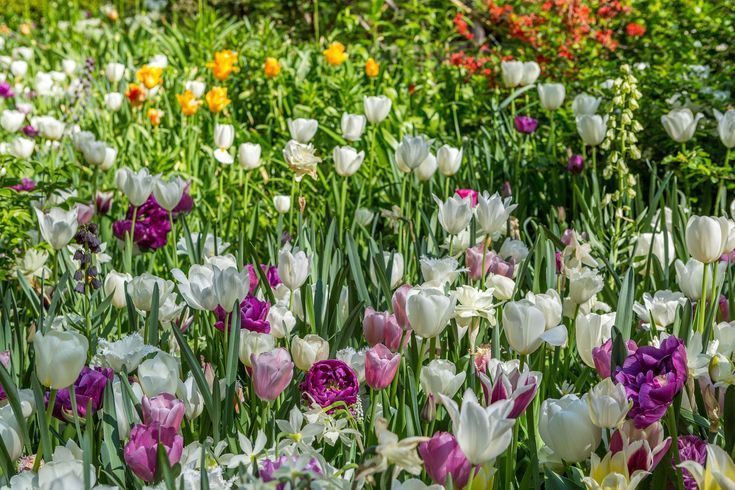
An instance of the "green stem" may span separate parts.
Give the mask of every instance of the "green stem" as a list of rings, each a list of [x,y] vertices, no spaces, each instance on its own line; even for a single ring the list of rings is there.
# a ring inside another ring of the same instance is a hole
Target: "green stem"
[[[46,419],[49,426],[53,410],[57,393],[57,390],[52,388],[50,391],[49,398],[46,411]],[[42,457],[42,446],[39,442],[39,445],[36,456],[34,461],[33,470],[31,470],[35,473],[37,473],[39,468]],[[47,428],[43,428],[42,430],[47,430]]]

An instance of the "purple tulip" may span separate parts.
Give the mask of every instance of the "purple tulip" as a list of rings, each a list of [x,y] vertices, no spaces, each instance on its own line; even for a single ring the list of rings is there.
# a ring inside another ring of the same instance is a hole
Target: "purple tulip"
[[[496,254],[494,252],[491,256],[490,261],[489,271],[495,274],[501,275],[512,279],[514,274],[515,266],[514,260],[511,258],[506,261]]]
[[[538,120],[528,116],[519,115],[515,117],[514,124],[517,131],[524,134],[530,134],[534,132],[537,128],[538,124]]]
[[[298,456],[282,456],[274,461],[270,459],[264,460],[258,474],[260,478],[263,482],[269,482],[276,479],[275,473],[283,466],[298,462]],[[310,481],[309,474],[314,476],[323,474],[319,466],[318,462],[315,458],[311,458],[303,467],[299,466],[300,479],[304,481]],[[286,488],[286,483],[281,483],[276,486],[277,490],[282,490]],[[311,488],[309,485],[303,488]]]
[[[567,168],[568,171],[573,174],[576,175],[580,174],[584,168],[584,160],[582,156],[577,154],[574,154],[569,157]]]
[[[469,479],[472,466],[463,453],[453,435],[446,432],[436,432],[429,441],[422,442],[418,447],[418,451],[423,461],[427,473],[434,483],[444,486],[450,474],[456,489],[463,488]]]
[[[486,405],[502,400],[508,399],[513,400],[514,404],[512,409],[508,417],[514,419],[522,415],[533,400],[537,392],[541,379],[541,373],[527,370],[520,372],[515,366],[509,373],[504,370],[502,365],[498,365],[496,369],[493,382],[483,374],[479,375],[482,383],[485,396]]]
[[[293,377],[293,369],[294,365],[288,352],[282,348],[277,348],[272,351],[259,354],[260,355],[251,354],[251,361],[252,371],[251,375],[255,393],[261,400],[272,401],[276,399],[285,389],[291,381]]]
[[[379,390],[387,388],[392,382],[397,372],[401,359],[401,354],[393,353],[385,345],[378,343],[371,348],[366,352],[365,363],[365,378],[367,385],[374,389]]]
[[[364,312],[363,327],[363,333],[368,343],[372,346],[381,343],[388,347],[391,351],[396,352],[401,349],[404,331],[398,323],[396,316],[387,312],[377,312],[369,306]],[[409,334],[403,344],[405,345],[409,338]]]
[[[20,130],[24,133],[23,134],[30,138],[36,138],[39,134],[39,130],[33,126],[31,125],[26,125]]]
[[[612,339],[608,339],[601,347],[592,348],[592,355],[596,370],[600,377],[604,379],[611,376],[611,365],[612,343]],[[626,341],[627,356],[636,352],[638,348],[637,344],[632,340]]]
[[[32,191],[37,187],[36,182],[29,178],[22,178],[20,184],[8,187],[18,192],[28,192]]]
[[[157,453],[159,443],[163,445],[167,455],[168,461],[170,466],[177,464],[181,457],[183,449],[183,438],[173,427],[163,427],[156,424],[150,425],[138,424],[133,427],[130,433],[129,440],[124,449],[124,459],[134,474],[146,482],[153,482],[156,474],[158,458]]]
[[[133,242],[143,250],[155,250],[166,245],[167,241],[167,236],[171,228],[169,213],[158,204],[152,194],[146,202],[139,207],[136,213],[133,206],[129,207],[125,220],[120,220],[113,223],[113,234],[122,241],[130,231],[132,226],[132,218],[135,211],[136,220],[133,236]],[[191,211],[193,203],[191,196],[185,191],[178,205],[172,212],[174,218],[180,214]]]
[[[727,297],[721,294],[719,298],[718,309],[718,318],[717,318],[719,322],[730,322],[731,318],[730,313],[729,301]]]
[[[501,196],[505,199],[511,197],[512,197],[512,188],[510,182],[506,180],[502,185],[501,188],[500,192]]]
[[[178,434],[186,410],[184,403],[169,393],[162,393],[151,398],[144,396],[141,403],[144,424],[148,425],[152,425],[156,424],[162,427],[167,427],[174,428]]]
[[[277,266],[272,266],[265,264],[261,264],[261,268],[265,275],[271,288],[277,287],[281,282],[278,272]],[[253,295],[259,284],[259,277],[253,264],[246,264],[248,271],[250,283],[248,295]]]
[[[7,369],[9,369],[10,363],[10,359],[11,351],[2,351],[0,354],[0,363]],[[3,401],[7,399],[7,395],[2,385],[0,383],[0,401]]]
[[[107,214],[110,210],[112,202],[113,196],[113,192],[103,192],[97,191],[95,197],[95,207],[98,214],[103,215]]]
[[[674,398],[681,390],[687,378],[687,360],[686,349],[682,341],[676,337],[670,336],[662,341],[660,347],[646,346],[638,348],[636,352],[628,356],[622,366],[618,367],[615,374],[615,380],[619,383],[624,385],[629,399],[634,402],[628,416],[634,420],[637,428],[646,427],[661,419]]]
[[[315,402],[324,408],[339,402],[344,402],[348,407],[356,403],[359,390],[357,375],[353,369],[343,361],[335,359],[330,359],[315,362],[309,370],[300,386],[304,398],[309,404]]]
[[[11,98],[15,96],[14,92],[12,90],[12,86],[7,81],[3,81],[1,82],[0,83],[0,97],[4,98],[5,99]]]
[[[693,461],[698,463],[704,467],[706,465],[707,453],[707,442],[693,435],[678,436],[678,442],[680,461]],[[683,469],[682,476],[683,474],[684,487],[688,490],[697,490],[698,486],[696,481],[687,469]],[[672,466],[676,465],[673,457],[672,459]]]
[[[465,253],[465,264],[468,269],[469,278],[474,281],[479,279],[485,275],[490,268],[492,257],[496,254],[491,250],[485,250],[485,260],[483,261],[483,245],[476,245],[478,246],[468,248]]]
[[[74,383],[74,387],[78,416],[82,418],[86,417],[88,404],[91,401],[92,414],[98,410],[102,404],[104,390],[108,382],[112,380],[113,376],[113,370],[109,368],[99,367],[90,368],[85,366]],[[54,405],[53,414],[56,418],[64,421],[73,419],[71,399],[71,394],[68,387],[58,390]],[[48,403],[49,396],[47,393],[46,402]]]
[[[266,333],[270,333],[270,325],[267,318],[270,307],[268,302],[260,300],[253,296],[247,296],[242,301],[240,307],[241,328],[255,332]],[[225,310],[218,305],[214,311],[217,321],[214,326],[220,331],[224,331],[226,314]],[[230,313],[229,325],[233,325],[232,315]]]

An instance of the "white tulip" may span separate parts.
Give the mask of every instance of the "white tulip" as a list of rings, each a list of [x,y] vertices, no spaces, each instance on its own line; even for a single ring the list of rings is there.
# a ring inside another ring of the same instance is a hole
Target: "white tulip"
[[[562,319],[562,312],[563,308],[561,299],[558,293],[555,289],[548,289],[546,293],[542,294],[535,294],[529,291],[527,294],[526,299],[537,307],[544,314],[545,320],[545,327],[547,330],[559,325]]]
[[[473,215],[473,210],[471,201],[467,198],[462,198],[455,195],[450,197],[443,203],[437,196],[433,195],[434,200],[438,206],[438,220],[443,229],[450,235],[457,235],[468,227]]]
[[[145,357],[159,350],[153,346],[146,344],[140,334],[137,332],[126,336],[118,340],[110,342],[104,339],[99,339],[94,362],[112,369],[116,372],[123,372],[124,369],[129,373],[135,371]]]
[[[511,400],[500,400],[486,407],[480,405],[473,391],[469,389],[464,394],[460,411],[453,400],[440,394],[442,402],[450,416],[456,440],[466,458],[474,465],[481,465],[493,461],[505,451],[510,444],[513,436],[512,430],[515,420],[508,417],[515,403]]]
[[[687,300],[682,293],[665,290],[658,291],[652,296],[648,293],[644,293],[643,298],[643,304],[636,302],[633,306],[633,310],[641,321],[644,322],[644,327],[660,330],[664,330],[670,325],[674,323],[679,306],[684,306]]]
[[[565,97],[565,86],[559,83],[551,83],[549,84],[539,84],[537,87],[541,105],[544,109],[552,111],[557,110],[563,104]]]
[[[586,395],[580,399],[576,395],[568,394],[559,399],[547,399],[542,403],[539,419],[539,432],[541,437],[546,444],[556,455],[566,462],[573,463],[587,459],[591,453],[597,449],[601,439],[601,429],[595,426],[590,419]]]
[[[85,131],[72,132],[72,141],[74,148],[78,151],[82,151],[84,145],[96,141],[95,135],[91,132]]]
[[[0,125],[5,131],[10,132],[15,132],[19,130],[23,127],[25,120],[25,114],[20,111],[5,109],[0,116]]]
[[[489,273],[486,280],[486,287],[493,290],[493,296],[500,301],[506,301],[512,299],[515,289],[515,281],[512,279],[500,274]]]
[[[404,259],[402,254],[398,252],[383,252],[383,263],[387,271],[390,267],[390,272],[389,285],[392,290],[397,287],[403,278],[404,270]],[[370,278],[374,285],[379,286],[378,279],[374,268],[374,264],[371,260],[370,265]]]
[[[185,415],[188,420],[192,420],[198,417],[203,411],[205,407],[204,398],[199,390],[195,379],[191,373],[185,381],[179,381],[179,383],[176,394],[177,398],[183,401],[185,405]]]
[[[436,158],[440,172],[446,176],[451,176],[457,173],[460,167],[463,153],[463,149],[461,148],[457,149],[448,145],[444,145],[437,150]]]
[[[569,270],[567,274],[569,281],[569,298],[575,304],[580,305],[586,302],[603,289],[603,278],[594,270],[586,268]]]
[[[273,197],[274,207],[278,213],[283,214],[287,213],[290,209],[291,205],[291,201],[290,196],[284,195],[277,195]]]
[[[66,59],[62,60],[62,68],[65,74],[70,77],[73,75],[76,69],[77,64],[75,60],[69,59]]]
[[[152,67],[166,68],[168,65],[168,59],[166,55],[158,53],[149,59],[148,65]]]
[[[660,265],[664,268],[670,266],[675,258],[675,252],[673,238],[670,230],[665,237],[663,232],[659,233],[641,233],[637,238],[633,256],[640,259],[639,263],[644,267],[639,271],[643,274],[650,272],[650,264],[646,269],[646,264],[649,253],[658,260]]]
[[[85,140],[80,143],[81,151],[87,163],[93,166],[102,167],[104,163],[105,159],[107,146],[104,142],[92,140]]]
[[[539,76],[541,71],[539,66],[537,62],[533,61],[523,62],[523,73],[520,84],[522,86],[527,86],[535,83]]]
[[[204,94],[206,87],[206,83],[199,81],[186,81],[185,84],[185,90],[191,91],[195,98],[200,98]]]
[[[147,273],[141,275],[133,278],[127,285],[127,291],[136,309],[140,311],[149,312],[152,310],[152,305],[154,290],[157,285],[158,289],[159,306],[165,304],[167,299],[173,294],[174,283],[151,274]]]
[[[388,97],[381,95],[379,96],[366,96],[364,99],[364,111],[368,121],[372,124],[378,124],[384,120],[390,112],[392,103]]]
[[[370,225],[374,219],[375,213],[369,209],[361,207],[356,210],[355,215],[355,219],[357,222],[359,224],[366,227]]]
[[[117,154],[117,150],[105,145],[105,151],[104,158],[99,166],[100,170],[109,170],[113,165],[115,161]]]
[[[477,197],[476,217],[478,232],[488,235],[495,239],[506,232],[507,223],[511,213],[517,206],[517,204],[511,204],[511,197],[503,199],[497,192],[491,196],[486,191]]]
[[[721,217],[695,216],[690,217],[687,224],[685,236],[688,252],[695,259],[703,263],[708,264],[717,261],[724,252],[729,240],[729,224],[727,218]]]
[[[506,87],[512,88],[521,85],[524,77],[524,64],[520,61],[501,61],[501,72],[503,81]]]
[[[292,139],[304,144],[308,143],[316,134],[318,127],[318,121],[311,119],[298,118],[293,120],[290,119],[287,121],[290,134]]]
[[[422,286],[440,288],[447,284],[452,284],[461,272],[465,271],[465,269],[458,269],[459,263],[454,257],[436,258],[430,258],[423,256],[420,260],[420,266],[422,275],[425,281]]]
[[[227,312],[231,312],[235,308],[235,304],[239,305],[242,300],[246,295],[249,289],[249,275],[247,271],[238,271],[237,268],[229,267],[222,269],[215,265],[213,268],[213,281],[214,290],[219,306]]]
[[[126,307],[126,295],[125,297],[126,284],[132,280],[132,276],[127,273],[121,273],[111,270],[105,277],[103,289],[106,296],[112,296],[111,303],[114,307],[119,309]]]
[[[459,390],[464,382],[466,375],[466,371],[461,371],[458,375],[456,372],[456,367],[451,361],[443,359],[434,359],[429,364],[422,367],[420,374],[420,384],[425,394],[433,396],[436,401],[440,400],[439,395],[443,395],[451,399]]]
[[[315,179],[317,174],[317,165],[321,162],[321,158],[316,156],[316,149],[310,144],[303,144],[295,140],[289,140],[283,151],[283,155],[286,162],[294,172],[296,181],[300,182],[305,175],[308,175]]]
[[[337,351],[336,358],[348,364],[356,372],[359,383],[365,383],[365,360],[367,348],[364,348],[359,351],[349,347]]]
[[[58,488],[71,489],[80,489],[85,488],[85,477],[84,473],[85,469],[83,452],[75,442],[70,439],[65,446],[58,446],[54,449],[52,461],[45,462],[43,466],[38,470],[38,490],[54,490]],[[94,468],[90,467],[88,477],[90,484],[90,488],[95,488],[96,478],[96,474]]]
[[[406,310],[408,319],[415,334],[427,339],[439,336],[449,323],[454,314],[456,302],[456,297],[446,295],[440,290],[432,288],[428,288],[420,290],[414,294],[409,296],[406,303]]]
[[[672,110],[666,115],[661,116],[661,122],[668,135],[675,141],[679,143],[684,143],[688,141],[693,137],[697,127],[698,122],[704,117],[700,112],[694,115],[690,109],[687,108],[683,109],[676,109]]]
[[[576,96],[573,102],[572,107],[573,112],[576,117],[584,115],[594,115],[597,111],[602,99],[583,93]]]
[[[65,127],[64,123],[52,117],[44,116],[36,119],[36,123],[35,125],[39,131],[39,134],[43,137],[52,140],[60,140],[63,135]]]
[[[575,322],[577,350],[583,362],[589,367],[594,369],[595,365],[592,353],[593,349],[601,347],[605,342],[611,338],[613,325],[616,317],[615,313],[598,314],[594,313],[584,314],[580,313],[577,317]]]
[[[238,153],[238,160],[241,167],[247,170],[252,170],[260,166],[261,161],[260,160],[262,151],[260,144],[249,143],[243,143],[239,146]]]
[[[26,75],[28,68],[28,62],[21,60],[17,60],[10,63],[10,70],[13,75],[20,78]]]
[[[365,155],[364,151],[357,152],[356,150],[348,146],[337,147],[336,146],[333,151],[333,157],[335,170],[339,176],[348,177],[354,175],[359,169],[363,162]]]
[[[87,338],[73,330],[65,331],[50,330],[45,335],[38,331],[33,338],[33,344],[35,352],[35,359],[36,373],[39,381],[43,386],[53,389],[67,388],[75,382],[86,362],[89,344]]]
[[[11,406],[9,404],[0,408],[0,437],[5,446],[8,454],[12,460],[16,460],[23,454],[23,442],[20,436],[21,430]]]
[[[154,357],[143,362],[139,365],[137,370],[140,385],[143,392],[147,397],[152,397],[163,393],[176,394],[179,383],[179,363],[178,359],[160,350]]]
[[[565,344],[567,339],[567,330],[562,324],[546,331],[546,321],[543,311],[528,300],[507,302],[503,309],[502,318],[502,327],[510,347],[519,354],[525,355],[535,352],[544,341],[554,346],[561,346]]]
[[[601,144],[606,137],[607,129],[608,116],[606,116],[583,114],[576,117],[576,124],[578,132],[584,143],[589,146],[596,146]]]
[[[680,260],[676,261],[675,266],[677,277],[677,283],[681,291],[691,300],[699,300],[701,296],[704,269],[704,265],[699,261],[695,259],[689,259],[686,264]],[[721,262],[717,263],[718,273],[718,286],[723,285],[725,274],[725,264]],[[712,293],[712,280],[707,280],[705,292],[706,297],[710,297]]]
[[[16,137],[10,144],[8,149],[8,153],[17,158],[25,160],[29,159],[32,155],[35,148],[35,143],[33,140],[22,137]]]
[[[396,149],[395,158],[398,168],[407,173],[416,168],[424,162],[429,155],[429,142],[422,136],[413,136],[405,135]]]
[[[124,77],[125,71],[125,66],[120,63],[108,63],[105,69],[105,75],[110,83],[116,83],[120,81]]]
[[[20,58],[27,60],[31,60],[33,56],[33,48],[23,46],[19,47],[13,49],[12,53],[13,57]]]
[[[275,348],[275,340],[273,336],[269,334],[251,331],[244,329],[242,329],[240,333],[239,354],[239,359],[245,366],[250,367],[251,365],[251,355],[253,354],[258,355],[265,352],[269,352]]]
[[[306,253],[297,249],[291,250],[285,248],[279,253],[278,264],[278,272],[282,282],[289,290],[293,291],[300,288],[307,281],[310,271],[310,260]]]
[[[124,101],[123,94],[119,92],[113,92],[105,94],[104,98],[104,102],[107,108],[112,111],[115,112],[119,111],[122,107],[123,101]]]
[[[293,361],[297,368],[303,371],[308,371],[315,362],[328,359],[329,353],[329,342],[317,335],[308,334],[303,339],[297,336],[293,337],[291,347],[291,353]]]
[[[529,252],[528,247],[520,240],[515,240],[507,238],[503,243],[498,253],[505,260],[512,260],[515,264],[519,264],[521,262],[528,256]]]
[[[724,146],[729,149],[735,147],[735,110],[731,109],[723,114],[716,110],[714,112],[718,124],[717,127],[719,136]]]
[[[632,406],[632,401],[628,400],[626,390],[624,385],[614,382],[609,376],[591,389],[587,395],[589,417],[593,424],[600,428],[605,428],[612,429],[620,426],[625,419],[628,412]]]
[[[214,145],[220,149],[225,150],[229,149],[233,145],[235,131],[233,126],[229,124],[216,124],[214,130]]]
[[[78,226],[78,211],[74,208],[68,211],[55,207],[45,213],[38,208],[34,208],[37,216],[41,233],[45,241],[51,245],[54,250],[60,250],[69,243],[76,233]]]
[[[187,184],[182,178],[175,176],[165,182],[160,176],[156,176],[152,192],[156,200],[161,207],[167,211],[171,212],[180,202],[186,188]]]
[[[274,338],[288,338],[296,323],[296,319],[293,313],[288,309],[287,305],[283,305],[277,303],[268,310],[267,321],[271,328],[270,333]]]
[[[438,168],[437,159],[430,152],[426,159],[416,168],[414,173],[417,179],[422,182],[426,182],[430,180],[436,172]]]
[[[151,194],[154,183],[154,177],[149,173],[147,168],[143,168],[136,173],[127,167],[125,167],[117,171],[116,178],[117,187],[123,191],[132,206],[138,207],[145,203]]]
[[[365,128],[366,122],[366,116],[353,114],[343,113],[341,120],[341,131],[344,138],[349,141],[356,141],[360,139]]]

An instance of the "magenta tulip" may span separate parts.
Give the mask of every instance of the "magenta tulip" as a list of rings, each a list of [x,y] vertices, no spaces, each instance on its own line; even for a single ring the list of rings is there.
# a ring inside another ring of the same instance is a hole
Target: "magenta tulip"
[[[278,348],[268,352],[262,353],[258,355],[251,354],[252,376],[253,386],[256,394],[261,400],[271,401],[275,400],[284,390],[292,380],[294,365],[288,352],[282,348]]]
[[[403,336],[403,330],[397,321],[396,316],[387,312],[377,312],[370,307],[365,310],[363,324],[363,333],[368,343],[372,346],[381,343],[387,346],[390,350],[395,352],[400,350]]]
[[[392,353],[385,345],[378,343],[366,352],[365,365],[365,374],[366,382],[372,389],[382,390],[389,386],[393,380],[400,364],[400,354]]]
[[[472,466],[463,453],[453,435],[446,432],[436,432],[429,441],[422,442],[417,449],[424,463],[425,469],[430,478],[437,484],[444,485],[450,474],[455,488],[460,489],[467,483]]]
[[[183,449],[183,437],[177,433],[173,427],[162,427],[158,425],[150,425],[138,424],[132,428],[129,440],[124,449],[124,459],[135,475],[147,482],[153,482],[156,474],[158,457],[157,458],[158,443],[162,444],[166,452],[170,466],[177,464],[181,457]]]
[[[159,424],[162,427],[169,427],[174,428],[177,433],[180,429],[183,418],[185,414],[185,407],[184,403],[168,393],[162,393],[151,398],[144,396],[141,402],[144,424],[149,425]]]

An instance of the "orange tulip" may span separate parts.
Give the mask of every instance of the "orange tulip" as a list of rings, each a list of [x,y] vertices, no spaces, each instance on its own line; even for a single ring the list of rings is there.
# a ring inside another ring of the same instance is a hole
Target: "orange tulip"
[[[327,62],[331,65],[336,66],[341,64],[348,59],[348,55],[345,51],[345,47],[342,43],[334,41],[336,42],[331,43],[327,49],[323,53]]]
[[[219,112],[223,110],[231,101],[227,96],[227,88],[221,87],[213,87],[206,95],[206,100],[208,104],[209,110],[212,112]]]
[[[151,89],[162,83],[163,79],[162,78],[163,69],[160,67],[145,65],[140,68],[136,74],[136,77],[138,81],[144,84],[147,89]]]
[[[281,68],[280,64],[276,58],[271,57],[267,57],[265,61],[264,69],[265,75],[269,78],[273,78],[279,75]]]
[[[369,58],[365,64],[365,72],[368,77],[373,78],[378,76],[380,69],[380,65],[373,58]]]

